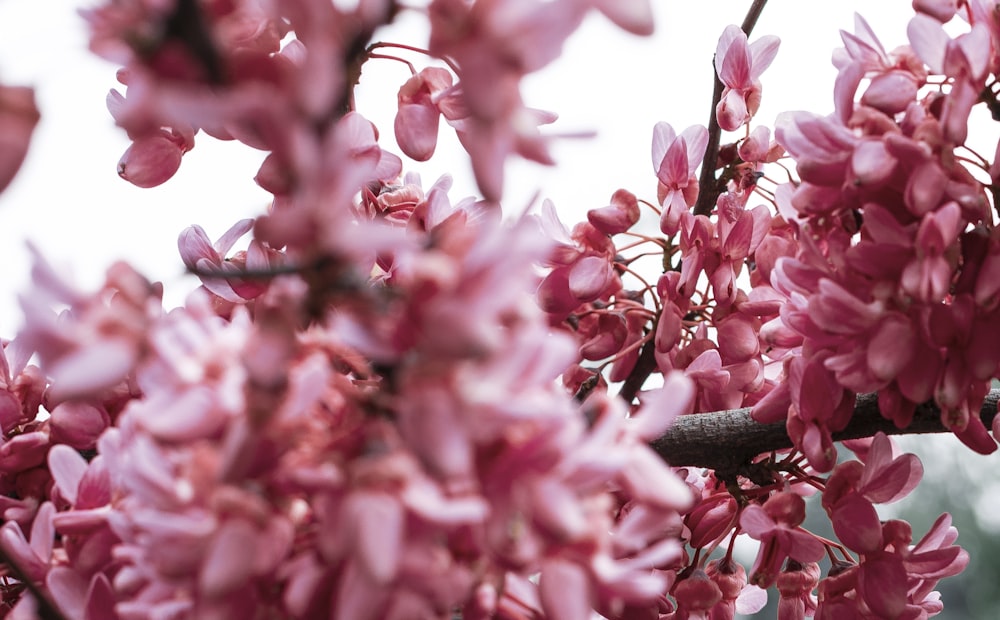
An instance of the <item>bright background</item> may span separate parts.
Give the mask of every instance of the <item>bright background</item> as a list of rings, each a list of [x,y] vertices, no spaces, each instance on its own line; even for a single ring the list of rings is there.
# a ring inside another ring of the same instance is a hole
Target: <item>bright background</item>
[[[167,306],[177,305],[196,283],[185,275],[175,247],[178,232],[197,222],[214,238],[239,219],[263,213],[268,196],[251,181],[264,155],[237,143],[222,143],[202,135],[173,180],[153,190],[140,190],[116,177],[116,162],[129,143],[108,115],[104,102],[108,90],[117,86],[113,66],[87,53],[85,26],[74,10],[94,3],[0,0],[0,82],[35,86],[42,118],[23,171],[0,198],[0,336],[13,337],[21,322],[16,296],[30,291],[28,256],[24,241],[31,239],[51,261],[86,289],[99,285],[110,262],[125,258],[151,279],[165,282]],[[727,24],[742,22],[749,0],[677,1],[655,0],[658,32],[651,38],[632,38],[595,14],[568,43],[561,60],[527,80],[523,94],[528,105],[560,113],[552,133],[599,132],[595,139],[558,141],[553,149],[560,166],[548,169],[516,161],[508,165],[505,203],[509,212],[521,212],[536,195],[552,199],[568,225],[582,219],[589,208],[601,207],[620,186],[655,202],[656,183],[649,152],[653,124],[663,119],[678,129],[708,121],[714,52],[718,36]],[[906,448],[921,453],[929,481],[901,506],[919,538],[942,509],[952,510],[962,533],[959,542],[972,551],[974,561],[962,579],[945,582],[946,618],[1000,618],[994,589],[1000,575],[991,562],[1000,551],[994,539],[1000,532],[1000,483],[991,477],[1000,460],[968,455],[952,437],[905,439]],[[832,49],[840,46],[839,29],[853,30],[853,11],[861,11],[889,50],[906,42],[905,27],[911,13],[909,0],[819,2],[808,0],[771,0],[751,37],[774,33],[782,38],[781,52],[763,78],[763,103],[756,121],[770,126],[780,111],[803,109],[825,114],[832,111]],[[391,130],[397,88],[408,76],[402,64],[375,60],[365,67],[358,108],[381,128],[382,146],[395,151]],[[453,201],[476,192],[468,168],[452,132],[444,128],[436,161],[406,168],[420,171],[426,186],[446,171],[456,177]],[[379,35],[382,40],[421,45],[427,40],[416,16],[404,16],[399,25]],[[420,67],[422,58],[409,56]]]

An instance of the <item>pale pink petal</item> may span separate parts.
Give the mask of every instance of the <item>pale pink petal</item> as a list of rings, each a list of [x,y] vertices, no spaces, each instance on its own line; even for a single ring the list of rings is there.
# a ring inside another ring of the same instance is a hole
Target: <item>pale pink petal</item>
[[[141,425],[154,436],[165,441],[193,441],[211,436],[219,430],[229,418],[219,402],[213,390],[205,386],[194,386],[178,394],[172,394],[168,397],[158,397],[159,402],[148,402],[142,407],[136,408],[136,418]]]
[[[184,264],[190,269],[194,269],[200,261],[204,260],[213,265],[221,261],[221,258],[213,246],[204,229],[197,225],[193,225],[183,230],[178,237],[178,249]]]
[[[752,60],[751,75],[751,80],[755,80],[759,78],[766,69],[770,66],[777,54],[780,44],[780,40],[777,36],[771,35],[765,35],[751,43],[749,47]]]
[[[40,507],[32,524],[30,539],[30,546],[37,558],[45,562],[48,562],[52,554],[54,543],[55,532],[53,524],[53,517],[55,513],[55,508],[51,502],[45,502]]]
[[[687,484],[672,471],[655,452],[643,445],[630,449],[628,461],[622,471],[622,483],[635,499],[651,503],[658,506],[683,510],[692,504],[693,498]]]
[[[935,73],[942,74],[946,51],[950,38],[936,19],[923,14],[918,14],[912,18],[907,27],[907,33],[911,46],[916,53],[928,66]]]
[[[716,52],[715,63],[718,76],[723,83],[733,89],[741,89],[749,87],[751,79],[750,64],[750,53],[746,36],[738,26],[728,25],[720,37]]]
[[[241,518],[231,518],[222,523],[209,544],[198,578],[199,587],[204,594],[212,598],[227,594],[243,586],[252,577],[258,548],[258,530],[246,520]]]
[[[881,74],[873,78],[861,98],[861,103],[875,108],[889,115],[893,115],[902,112],[916,99],[918,88],[917,80],[908,72],[896,70]]]
[[[533,517],[545,530],[555,535],[562,541],[582,540],[588,532],[588,522],[580,499],[572,489],[561,482],[550,477],[542,477],[529,486],[533,509]]]
[[[60,610],[71,620],[84,620],[84,615],[87,599],[88,582],[69,567],[63,566],[52,567],[47,576],[45,584]]]
[[[119,338],[111,338],[90,344],[62,357],[49,369],[53,379],[50,394],[54,399],[61,400],[93,394],[114,386],[124,380],[137,361],[137,351],[134,344]]]
[[[684,130],[679,137],[683,139],[687,147],[687,155],[688,167],[687,174],[690,178],[701,163],[706,151],[709,138],[708,131],[704,126],[698,125],[692,125]]]
[[[590,617],[593,603],[591,581],[585,570],[580,565],[561,559],[551,559],[543,564],[539,581],[539,592],[542,605],[547,617],[556,620],[573,620]]]
[[[676,133],[670,124],[662,121],[654,125],[652,144],[652,160],[654,171],[658,172],[661,166],[668,149],[676,139]]]
[[[857,62],[852,62],[841,68],[835,81],[834,88],[834,97],[836,116],[843,123],[847,122],[854,110],[854,98],[858,87],[866,72],[864,64]]]
[[[631,419],[631,427],[642,440],[650,441],[660,436],[671,425],[678,415],[689,413],[693,404],[695,389],[694,383],[681,372],[673,371],[667,375],[661,388],[644,393],[641,397],[641,406]]]
[[[396,499],[384,494],[363,492],[352,494],[349,500],[349,511],[354,522],[354,529],[356,552],[362,566],[374,582],[387,584],[396,576],[402,551],[405,521],[405,515],[400,504]]]
[[[87,469],[87,462],[76,450],[66,445],[59,444],[52,447],[48,455],[49,468],[56,486],[62,496],[71,504],[75,504],[79,485]]]
[[[230,250],[237,240],[252,229],[254,224],[254,219],[247,218],[239,221],[234,224],[215,242],[214,247],[219,256],[225,256]]]
[[[633,34],[645,36],[653,33],[653,15],[650,0],[590,0],[593,6],[619,27]]]
[[[735,611],[739,614],[748,616],[755,614],[765,607],[768,601],[768,595],[767,590],[752,584],[747,584],[741,591],[735,602]]]

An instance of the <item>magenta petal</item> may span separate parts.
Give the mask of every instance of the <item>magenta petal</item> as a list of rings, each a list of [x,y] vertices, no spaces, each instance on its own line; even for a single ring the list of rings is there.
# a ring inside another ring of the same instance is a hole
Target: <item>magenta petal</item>
[[[907,582],[907,575],[902,563],[895,558],[881,558],[865,562],[860,566],[857,586],[858,592],[878,618],[896,618],[902,613],[906,606]]]
[[[597,298],[608,285],[613,276],[612,268],[607,259],[603,257],[589,256],[580,260],[570,269],[568,283],[570,292],[581,302],[588,302]]]
[[[789,557],[799,562],[803,563],[818,562],[825,554],[826,546],[812,534],[805,530],[797,528],[796,529],[786,530],[781,537],[785,543],[789,544],[787,551]]]
[[[832,512],[831,520],[838,539],[847,547],[859,553],[871,553],[881,548],[882,540],[882,526],[874,507],[868,500],[856,493],[852,493],[837,503]]]
[[[107,577],[102,573],[98,573],[91,580],[86,596],[86,607],[84,613],[84,620],[120,620],[114,609],[117,598]]]
[[[918,457],[912,454],[905,454],[896,459],[887,467],[879,472],[877,478],[866,483],[863,475],[860,491],[866,498],[875,503],[890,503],[898,500],[909,494],[920,482],[923,472],[922,465]]]
[[[687,144],[683,137],[679,137],[669,146],[663,159],[658,166],[657,175],[660,182],[669,187],[678,187],[686,184],[690,175]]]
[[[911,576],[926,579],[941,579],[945,577],[952,576],[962,572],[968,563],[969,559],[968,553],[959,546],[950,546],[919,553],[912,554],[903,562],[907,572]]]
[[[740,518],[740,527],[754,539],[761,540],[767,535],[774,531],[777,526],[774,521],[761,506],[755,504],[751,504],[742,511]]]

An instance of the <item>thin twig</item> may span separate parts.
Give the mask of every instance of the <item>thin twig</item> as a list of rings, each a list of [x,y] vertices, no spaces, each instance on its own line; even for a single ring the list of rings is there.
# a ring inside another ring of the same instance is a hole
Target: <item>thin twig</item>
[[[715,174],[719,153],[721,130],[716,117],[716,109],[720,101],[724,87],[715,69],[714,57],[712,64],[713,82],[713,93],[708,126],[708,143],[702,164],[699,180],[699,195],[693,211],[694,215],[709,215],[715,206],[716,201],[724,188],[720,186],[719,180]],[[744,33],[749,36],[756,24],[768,0],[754,0],[741,26]]]

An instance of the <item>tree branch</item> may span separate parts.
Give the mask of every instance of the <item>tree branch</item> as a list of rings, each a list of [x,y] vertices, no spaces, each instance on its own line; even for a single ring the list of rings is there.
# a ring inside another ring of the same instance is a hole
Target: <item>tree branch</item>
[[[40,586],[34,582],[17,562],[3,548],[0,543],[0,561],[26,590],[35,598],[37,617],[43,620],[67,620],[60,610],[50,599]]]
[[[750,416],[750,407],[736,410],[681,416],[665,434],[651,444],[655,451],[673,466],[689,466],[709,468],[724,473],[734,473],[746,468],[753,458],[763,453],[793,447],[784,423],[763,424],[755,422]],[[876,394],[858,395],[853,417],[846,429],[832,434],[835,441],[870,437],[881,431],[888,435],[940,433],[948,432],[941,422],[940,409],[933,403],[925,403],[917,406],[912,422],[906,429],[900,429],[879,414]],[[988,429],[997,413],[1000,389],[993,389],[987,396],[979,412],[982,420]]]
[[[716,109],[720,101],[724,87],[716,71],[713,57],[712,70],[714,83],[708,128],[709,139],[703,160],[699,180],[699,195],[693,211],[694,215],[709,215],[715,206],[716,202],[724,187],[720,187],[720,183],[715,174],[719,154],[721,130],[716,117]],[[749,37],[759,18],[768,0],[754,0],[741,26],[744,33]]]

